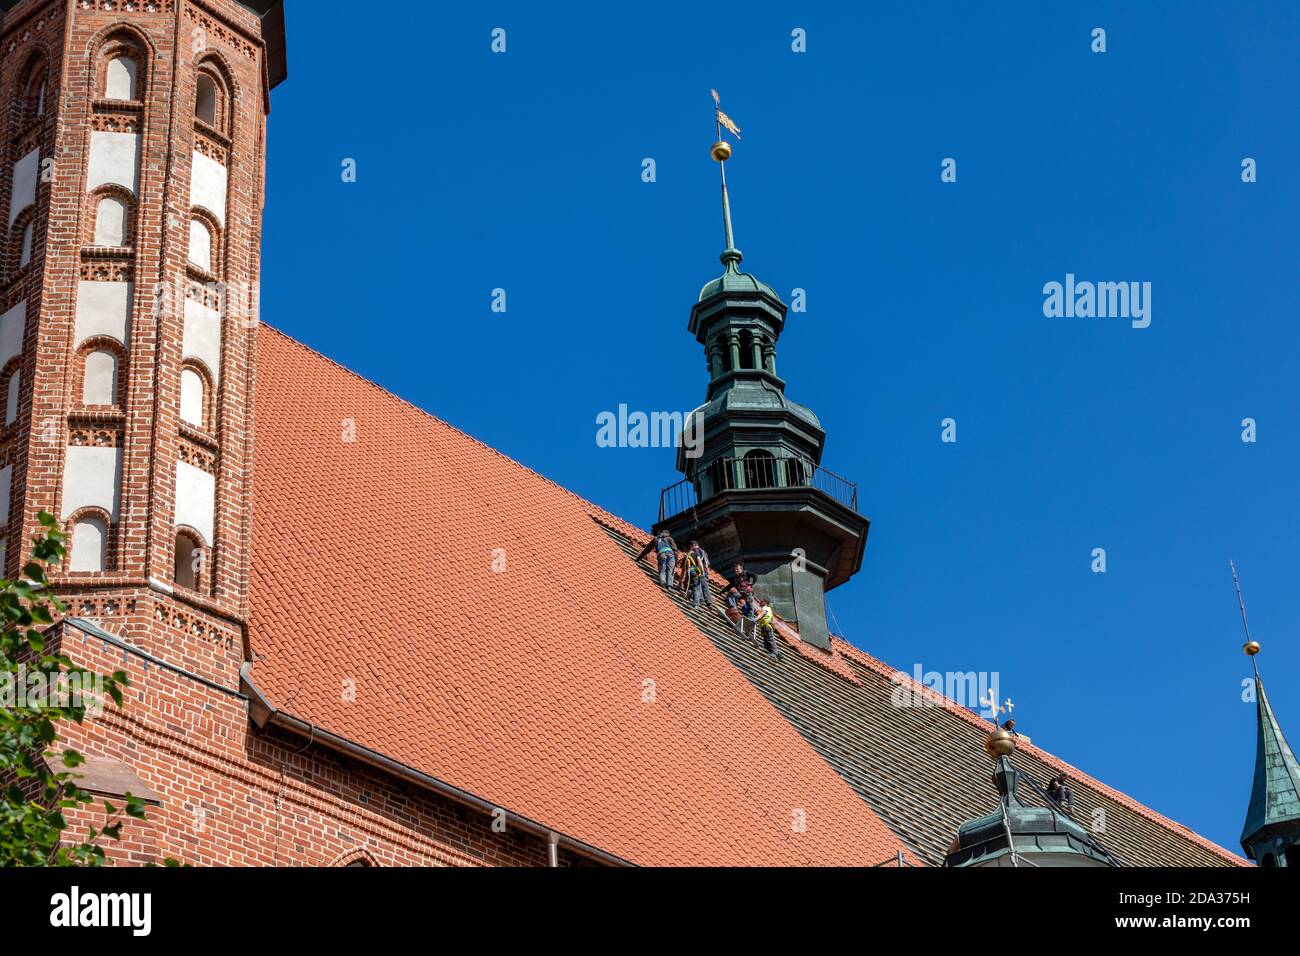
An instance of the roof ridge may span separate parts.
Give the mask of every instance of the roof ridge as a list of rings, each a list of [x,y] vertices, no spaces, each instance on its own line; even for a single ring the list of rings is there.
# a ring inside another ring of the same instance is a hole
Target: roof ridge
[[[1166,817],[1132,797],[1104,783],[1059,757],[1022,738],[1016,748],[1026,747],[1046,763],[1069,772],[1075,779],[1085,783],[1092,789],[1107,796],[1148,820],[1187,837],[1220,856],[1238,865],[1245,865],[1243,858],[1179,823]],[[839,644],[846,656],[859,659],[860,663],[879,674],[894,680],[901,676],[914,691],[929,697],[950,712],[987,732],[989,728],[987,721],[947,696],[926,685],[918,683],[910,674],[895,668],[836,635],[832,635],[832,646]]]

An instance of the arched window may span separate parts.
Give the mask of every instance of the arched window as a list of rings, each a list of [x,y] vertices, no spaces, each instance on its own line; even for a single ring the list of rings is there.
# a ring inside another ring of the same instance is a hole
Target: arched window
[[[222,75],[220,66],[210,59],[200,67],[196,80],[195,98],[194,107],[196,120],[224,134],[229,134],[229,104],[228,85]]]
[[[207,379],[194,365],[186,365],[181,371],[180,416],[183,421],[199,429],[207,429]]]
[[[1269,868],[1278,866],[1277,865],[1276,859],[1273,853],[1266,853],[1263,858],[1260,864],[1263,867]]]
[[[120,195],[104,195],[99,201],[96,208],[95,217],[94,246],[124,246],[128,244],[127,231],[129,207],[127,201]]]
[[[24,123],[32,121],[45,114],[46,102],[47,70],[43,54],[36,53],[28,65],[20,87],[21,93],[16,99],[15,106],[20,114],[19,119]]]
[[[73,527],[71,537],[71,552],[68,566],[70,571],[96,572],[104,570],[106,565],[108,530],[107,522],[100,515],[88,514],[77,520]]]
[[[100,46],[96,54],[95,64],[97,96],[105,100],[118,101],[143,101],[149,58],[146,53],[143,38],[129,28],[121,27]]]
[[[33,250],[34,236],[34,225],[37,211],[35,205],[28,205],[15,216],[10,239],[10,261],[19,269],[26,267],[30,262]]]
[[[745,486],[749,488],[767,488],[776,486],[775,459],[771,453],[760,449],[754,449],[744,455],[744,464]]]
[[[332,862],[329,866],[338,867],[354,867],[375,868],[380,865],[364,850],[360,849],[346,852]]]
[[[755,368],[754,359],[754,341],[752,333],[748,330],[742,330],[739,337],[740,357],[740,368],[748,370]]]
[[[82,403],[86,405],[117,405],[118,356],[109,350],[97,350],[88,353],[85,358],[83,374]]]
[[[183,530],[177,532],[175,540],[174,569],[174,581],[179,586],[195,590],[199,590],[203,576],[203,548],[197,537],[188,531]]]
[[[107,62],[104,90],[104,98],[112,100],[133,101],[137,99],[138,64],[135,58],[123,51],[111,57]]]
[[[716,338],[716,345],[722,356],[722,367],[724,372],[732,371],[732,354],[726,334],[719,334]]]
[[[4,425],[7,426],[16,421],[21,390],[21,359],[16,358],[9,363],[0,375],[0,382],[3,382],[4,410]]]
[[[189,250],[188,258],[190,263],[207,272],[213,272],[213,234],[211,228],[203,219],[197,217],[192,219],[190,223]]]
[[[218,100],[218,88],[215,80],[209,73],[201,72],[198,77],[197,84],[195,112],[197,118],[211,126],[216,127]]]

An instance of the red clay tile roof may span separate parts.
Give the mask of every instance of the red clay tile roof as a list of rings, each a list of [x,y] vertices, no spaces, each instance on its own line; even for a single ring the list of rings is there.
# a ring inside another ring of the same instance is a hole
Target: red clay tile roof
[[[589,517],[589,505],[533,472],[264,325],[258,337],[253,542],[249,630],[253,679],[273,704],[292,715],[629,861],[646,864],[874,864],[895,855],[904,846],[833,769]],[[355,681],[356,701],[342,699],[346,680]],[[802,809],[807,830],[795,833],[791,822]],[[348,420],[355,424],[355,441],[344,441]],[[504,557],[506,571],[494,573],[493,561]]]

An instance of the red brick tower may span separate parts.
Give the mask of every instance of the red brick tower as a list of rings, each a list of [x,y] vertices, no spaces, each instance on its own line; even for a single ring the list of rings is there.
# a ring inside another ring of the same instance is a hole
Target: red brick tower
[[[251,413],[266,119],[270,87],[283,69],[283,34],[265,26],[280,22],[278,4],[209,0],[18,0],[5,6],[0,29],[0,100],[5,157],[0,164],[0,197],[8,230],[0,259],[0,396],[6,406],[0,460],[0,513],[7,574],[15,574],[43,509],[57,515],[69,533],[70,559],[56,579],[73,616],[94,619],[144,650],[226,686],[237,687],[247,598],[250,509]]]

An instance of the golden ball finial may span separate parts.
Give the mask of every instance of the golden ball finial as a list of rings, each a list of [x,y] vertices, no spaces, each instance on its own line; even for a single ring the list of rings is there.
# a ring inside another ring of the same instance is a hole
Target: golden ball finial
[[[1243,652],[1248,656],[1252,657],[1259,653],[1261,649],[1260,643],[1252,639],[1247,642],[1243,645]]]
[[[1016,748],[1015,736],[1003,728],[998,728],[988,735],[984,742],[984,746],[990,757],[996,760],[997,758],[1010,755]]]
[[[711,155],[714,160],[721,163],[730,158],[732,154],[732,149],[729,143],[723,140],[719,140],[712,145],[711,150]]]

